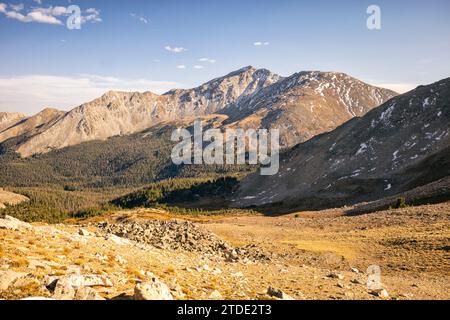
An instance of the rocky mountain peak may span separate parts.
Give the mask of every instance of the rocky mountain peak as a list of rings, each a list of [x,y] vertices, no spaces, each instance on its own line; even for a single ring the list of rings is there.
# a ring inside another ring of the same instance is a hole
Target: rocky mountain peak
[[[339,205],[349,204],[393,195],[441,179],[449,174],[450,130],[448,124],[450,120],[450,78],[426,86],[422,86],[405,94],[393,98],[359,118],[352,119],[329,133],[317,136],[306,142],[298,145],[282,155],[279,175],[272,177],[249,176],[244,182],[241,188],[240,206],[265,203],[283,202],[288,206],[301,208],[310,204],[326,206],[332,203]],[[258,194],[264,189],[264,194]]]

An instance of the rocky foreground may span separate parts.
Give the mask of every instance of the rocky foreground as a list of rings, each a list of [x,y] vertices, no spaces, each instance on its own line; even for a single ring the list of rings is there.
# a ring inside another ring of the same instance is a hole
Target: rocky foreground
[[[211,267],[205,263],[255,264],[264,261],[271,261],[271,258],[263,254],[254,246],[235,248],[211,233],[187,221],[162,221],[154,220],[143,223],[122,223],[110,224],[106,222],[88,225],[86,229],[74,226],[34,226],[9,216],[0,218],[0,232],[3,240],[0,255],[0,297],[6,299],[102,300],[109,299],[168,300],[188,298],[174,276],[168,284],[162,281],[146,267],[149,254],[153,257],[152,264],[166,256],[165,249],[170,253],[181,252],[181,258],[185,253],[189,258],[190,266],[183,267],[186,272],[200,275],[206,273],[221,279],[222,269]],[[223,299],[222,294],[217,290],[201,291],[202,298]],[[275,297],[293,299],[280,290],[269,288],[268,294]],[[176,271],[172,265],[160,265],[157,269],[166,268],[165,273],[170,274]],[[236,279],[243,278],[243,273],[237,272],[230,275]],[[128,289],[133,284],[133,290]]]
[[[449,231],[450,212],[448,204],[388,211],[353,217],[342,215],[341,211],[305,213],[276,218],[257,216],[213,217],[186,217],[189,221],[176,220],[171,215],[155,217],[144,212],[122,212],[101,220],[86,221],[83,225],[67,224],[55,225],[29,224],[10,217],[0,218],[0,299],[35,299],[80,300],[133,299],[140,300],[207,299],[447,299]],[[373,286],[373,278],[366,268],[372,265],[380,265],[382,278],[378,286]]]

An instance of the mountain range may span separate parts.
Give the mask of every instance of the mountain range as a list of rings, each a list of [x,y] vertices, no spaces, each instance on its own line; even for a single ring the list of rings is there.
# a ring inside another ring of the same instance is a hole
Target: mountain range
[[[280,208],[287,210],[346,205],[379,199],[401,193],[450,176],[450,77],[427,86],[421,86],[405,94],[395,97],[361,117],[352,119],[331,132],[319,135],[281,154],[279,174],[275,176],[266,177],[255,174],[246,177],[242,182],[237,196],[234,200],[235,205],[242,207],[266,204],[275,204]],[[450,193],[446,190],[446,198],[450,198]]]
[[[274,206],[285,211],[348,205],[390,197],[434,183],[434,189],[445,184],[450,173],[449,156],[450,78],[427,86],[421,86],[401,96],[390,90],[372,86],[342,73],[313,71],[296,73],[288,77],[279,76],[265,69],[245,67],[192,89],[174,89],[162,95],[146,92],[107,92],[101,97],[66,112],[48,108],[31,117],[16,113],[0,113],[0,184],[17,186],[60,185],[80,187],[98,187],[143,186],[151,182],[169,178],[235,175],[245,176],[234,193],[228,196],[229,205],[237,207]],[[277,175],[264,177],[254,172],[256,167],[223,165],[209,166],[176,166],[171,162],[170,153],[174,143],[169,140],[172,132],[177,126],[191,129],[194,119],[202,119],[205,127],[225,128],[279,128],[282,148],[280,170]]]
[[[344,122],[356,116],[361,116],[370,110],[396,95],[393,91],[372,86],[342,73],[324,72],[301,72],[288,77],[282,77],[264,69],[246,67],[192,89],[174,89],[160,96],[150,92],[108,92],[99,98],[77,107],[66,113],[52,109],[46,109],[38,114],[28,118],[15,114],[3,114],[0,129],[0,144],[12,138],[17,138],[14,148],[23,158],[95,140],[105,140],[111,137],[136,133],[162,123],[186,118],[222,114],[221,127],[262,128],[279,128],[281,133],[281,145],[286,148],[305,141],[318,134],[332,130]]]

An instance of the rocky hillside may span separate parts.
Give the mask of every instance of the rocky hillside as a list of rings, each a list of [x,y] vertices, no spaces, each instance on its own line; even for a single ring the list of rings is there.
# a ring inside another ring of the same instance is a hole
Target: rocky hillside
[[[279,76],[271,74],[268,70],[258,70],[249,67],[237,71],[220,78],[211,81],[199,87],[189,90],[173,90],[161,96],[149,92],[141,93],[136,92],[132,93],[110,91],[100,98],[76,108],[69,112],[49,128],[20,145],[17,151],[24,157],[39,153],[43,153],[88,141],[97,140],[104,140],[113,136],[130,134],[142,131],[164,121],[176,120],[190,116],[199,116],[211,114],[231,104],[235,103],[242,97],[251,94],[257,90],[278,80]]]
[[[20,113],[0,112],[0,132],[6,129],[15,124],[26,117],[26,115]]]
[[[431,85],[419,87],[415,90],[392,99],[361,118],[349,121],[332,132],[318,136],[305,143],[298,145],[281,156],[281,167],[278,175],[271,177],[253,175],[243,180],[235,205],[242,206],[276,203],[285,209],[300,208],[311,206],[335,206],[376,199],[400,193],[445,177],[450,174],[450,127],[450,77]]]
[[[100,98],[80,106],[65,114],[40,125],[38,133],[30,126],[31,132],[22,130],[23,126],[6,132],[0,142],[12,137],[26,136],[20,139],[14,149],[23,157],[39,154],[93,140],[105,140],[113,136],[126,135],[142,131],[162,122],[173,121],[188,117],[196,117],[221,113],[227,116],[224,126],[250,128],[280,128],[282,146],[288,147],[304,141],[316,135],[330,130],[355,116],[360,116],[394,96],[394,92],[368,85],[346,75],[337,73],[303,72],[287,78],[283,78],[264,69],[246,67],[192,89],[186,90],[172,90],[163,95],[157,95],[150,92],[141,93],[109,92]]]
[[[234,106],[224,112],[230,116],[228,123],[235,121],[234,125],[241,127],[250,127],[279,128],[281,139],[280,144],[284,147],[291,147],[298,143],[303,142],[319,134],[333,130],[338,126],[354,117],[362,116],[375,107],[380,105],[396,95],[396,93],[388,90],[371,86],[345,74],[329,72],[301,72],[295,74],[261,90],[251,96],[246,98],[237,106],[238,112]]]
[[[0,209],[2,209],[6,207],[6,205],[16,205],[29,200],[28,198],[22,195],[10,192],[0,188]]]
[[[37,114],[33,116],[25,118],[21,118],[21,120],[15,123],[4,130],[0,134],[0,143],[14,137],[22,136],[29,137],[42,132],[49,128],[51,125],[64,116],[65,112],[61,111],[51,108],[46,108]]]

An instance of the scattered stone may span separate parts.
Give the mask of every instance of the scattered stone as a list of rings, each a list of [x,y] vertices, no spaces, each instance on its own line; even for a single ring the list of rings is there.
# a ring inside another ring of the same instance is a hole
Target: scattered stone
[[[158,280],[155,276],[148,282],[137,283],[134,290],[134,300],[173,300],[173,297],[167,285]]]
[[[348,299],[353,299],[355,296],[356,295],[352,292],[345,292],[345,297],[350,298]]]
[[[0,271],[0,291],[4,291],[8,289],[10,285],[11,285],[17,280],[27,275],[28,274],[24,273],[15,272],[11,270],[6,270],[8,271]]]
[[[15,231],[32,229],[33,227],[29,224],[21,221],[15,218],[7,215],[1,218],[0,219],[0,229],[4,229],[11,230]]]
[[[342,280],[344,279],[344,275],[343,275],[339,273],[333,272],[329,274],[328,273],[327,277],[330,278]]]
[[[240,272],[231,273],[232,276],[237,278],[241,278],[245,276],[244,275],[243,273],[239,271]]]
[[[213,268],[212,274],[217,275],[221,274],[222,272],[222,270],[217,268],[215,268],[214,270]]]
[[[68,279],[61,279],[56,282],[55,290],[54,288],[53,298],[57,300],[73,300],[75,297],[75,290]]]
[[[51,271],[51,267],[50,266],[46,264],[41,261],[34,260],[30,260],[28,264],[28,268],[32,270],[41,269],[46,270],[44,271],[49,272]]]
[[[130,245],[131,243],[130,241],[124,238],[116,236],[117,235],[111,234],[104,239],[109,240],[110,240],[116,244],[124,246],[126,245]]]
[[[29,274],[24,277],[19,278],[10,286],[16,289],[27,288],[37,288],[41,286],[41,282],[33,275]]]
[[[360,271],[356,268],[351,268],[351,271],[354,273],[359,274]]]
[[[371,294],[381,298],[388,298],[389,296],[389,295],[386,289],[377,289],[375,290],[371,290],[370,293]]]
[[[228,261],[235,262],[245,258],[252,261],[263,260],[269,261],[271,259],[253,245],[249,245],[242,248],[234,248],[230,245],[212,233],[193,223],[188,221],[168,220],[170,221],[154,220],[147,220],[144,222],[122,222],[114,224],[110,224],[106,222],[100,223],[96,226],[110,239],[118,244],[131,244],[130,240],[136,243],[136,246],[140,247],[144,244],[149,245],[158,249],[171,250],[183,250],[191,252],[199,252],[220,259]],[[125,239],[128,243],[123,243]]]
[[[105,300],[104,298],[99,295],[97,291],[89,287],[82,287],[78,289],[77,288],[75,295],[75,300]]]
[[[364,282],[358,279],[352,279],[350,282],[354,284],[362,285],[366,284]]]
[[[218,290],[214,290],[214,292],[213,290],[209,296],[210,299],[215,300],[222,300],[223,298],[223,296],[221,294]]]
[[[127,263],[127,260],[122,257],[118,255],[118,256],[115,257],[115,261],[121,265],[123,265]]]
[[[274,287],[269,287],[267,291],[267,294],[272,297],[275,297],[279,299],[286,300],[294,300],[294,298],[293,298],[281,290],[273,288]]]
[[[86,230],[82,228],[80,228],[78,232],[79,235],[84,236],[90,236],[90,232],[89,232]]]
[[[113,285],[111,281],[108,276],[100,275],[78,275],[74,274],[58,278],[57,286],[59,282],[68,283],[72,288],[89,287],[99,286],[108,287],[112,287]]]
[[[72,274],[77,275],[81,275],[81,268],[79,266],[73,265],[69,265],[67,268],[67,274],[72,275]]]

